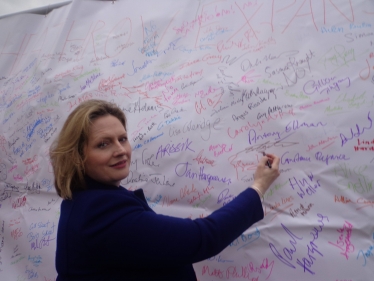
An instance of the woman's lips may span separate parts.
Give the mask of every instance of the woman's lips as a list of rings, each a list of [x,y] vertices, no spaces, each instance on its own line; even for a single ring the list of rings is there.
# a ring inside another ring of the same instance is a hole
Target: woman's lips
[[[122,168],[126,166],[127,162],[128,161],[124,160],[122,161],[115,163],[117,164],[111,165],[111,167],[118,168]]]

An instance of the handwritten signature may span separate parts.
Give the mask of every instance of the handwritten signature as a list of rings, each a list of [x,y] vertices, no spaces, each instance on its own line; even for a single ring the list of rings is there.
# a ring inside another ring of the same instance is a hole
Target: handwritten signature
[[[354,129],[352,128],[350,128],[350,132],[351,136],[350,137],[346,137],[345,135],[341,133],[340,136],[342,142],[341,146],[343,147],[346,143],[356,137],[357,138],[361,136],[365,131],[365,130],[369,130],[372,129],[372,120],[370,116],[370,111],[369,111],[367,116],[367,120],[368,118],[370,124],[365,127],[356,123],[356,128]],[[359,127],[362,126],[362,129]],[[358,131],[356,132],[355,130],[356,130]]]

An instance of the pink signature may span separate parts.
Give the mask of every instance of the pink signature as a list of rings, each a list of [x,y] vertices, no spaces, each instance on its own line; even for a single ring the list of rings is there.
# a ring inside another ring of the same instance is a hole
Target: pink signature
[[[355,249],[354,245],[352,244],[350,240],[352,233],[353,225],[347,221],[346,220],[342,228],[336,230],[340,233],[340,234],[338,239],[337,239],[336,243],[332,242],[329,241],[330,244],[335,246],[339,248],[342,252],[340,254],[346,257],[347,261],[349,259],[348,255],[349,253],[353,253]]]

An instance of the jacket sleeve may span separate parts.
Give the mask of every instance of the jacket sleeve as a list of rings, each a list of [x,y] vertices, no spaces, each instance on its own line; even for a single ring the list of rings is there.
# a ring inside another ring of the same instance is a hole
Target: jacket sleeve
[[[107,192],[89,199],[89,202],[82,211],[88,214],[77,219],[81,221],[79,231],[81,239],[90,255],[96,256],[99,252],[108,264],[120,264],[133,267],[158,267],[167,265],[171,266],[185,264],[189,264],[203,260],[219,253],[248,228],[264,217],[261,201],[256,191],[248,188],[237,196],[234,200],[204,218],[195,220],[178,218],[157,214],[152,211],[145,209],[135,196],[125,199]]]

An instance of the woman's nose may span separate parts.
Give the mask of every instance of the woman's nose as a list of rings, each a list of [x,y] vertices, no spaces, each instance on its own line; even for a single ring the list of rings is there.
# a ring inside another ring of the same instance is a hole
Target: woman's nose
[[[114,152],[114,156],[118,156],[122,155],[126,153],[126,150],[124,144],[120,143],[122,142],[117,141],[116,143]]]

